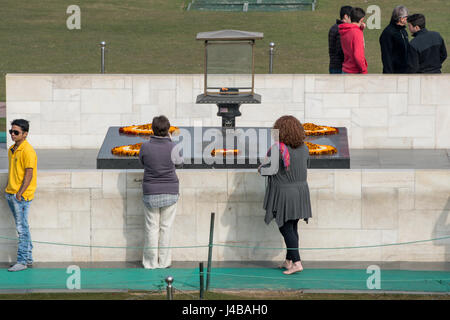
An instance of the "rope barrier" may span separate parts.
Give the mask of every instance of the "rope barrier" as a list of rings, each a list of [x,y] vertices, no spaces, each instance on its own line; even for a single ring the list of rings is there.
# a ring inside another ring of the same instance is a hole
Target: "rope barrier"
[[[258,250],[335,250],[352,249],[371,248],[391,246],[406,245],[418,243],[422,243],[434,241],[438,241],[446,239],[450,239],[450,235],[441,237],[429,239],[412,241],[396,243],[382,244],[373,245],[355,246],[312,248],[295,248],[273,247],[244,246],[239,245],[221,244],[213,244],[212,247],[216,246],[219,247],[242,248],[247,248]],[[33,241],[31,242],[36,243],[64,246],[80,247],[93,248],[116,249],[134,249],[139,250],[143,249],[146,250],[157,249],[198,248],[206,248],[211,246],[209,245],[181,246],[153,247],[149,247],[139,246],[135,247],[119,246],[103,246],[89,245],[71,244],[54,242],[42,241]],[[15,241],[20,240],[16,237],[12,237],[0,236],[0,239]]]
[[[194,299],[195,300],[199,300],[199,297],[197,296],[195,296],[187,292],[183,292],[185,291],[179,289],[172,285],[173,289],[178,292],[180,292],[180,293],[188,296]]]
[[[258,249],[277,250],[331,250],[352,249],[369,248],[389,246],[404,245],[410,244],[427,242],[436,241],[442,240],[450,238],[450,236],[443,236],[445,237],[431,238],[433,239],[420,240],[405,242],[385,244],[372,245],[358,246],[333,247],[325,248],[272,248],[266,247],[244,246],[235,245],[221,244],[214,244],[214,246],[244,248]]]
[[[162,247],[138,247],[116,246],[99,246],[87,245],[71,244],[54,242],[40,241],[34,241],[33,239],[32,243],[37,243],[54,245],[65,246],[77,247],[94,248],[116,249],[138,249],[138,250],[142,249],[146,250],[155,249],[164,249],[185,248],[202,248],[209,247],[209,245],[186,246],[182,246]],[[20,240],[16,237],[14,238],[10,237],[0,236],[0,239],[15,241]]]

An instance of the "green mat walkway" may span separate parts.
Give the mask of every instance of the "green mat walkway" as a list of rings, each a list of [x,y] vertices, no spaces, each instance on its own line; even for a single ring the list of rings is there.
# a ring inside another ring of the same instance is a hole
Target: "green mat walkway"
[[[305,289],[320,290],[369,290],[366,285],[367,279],[372,275],[366,273],[366,269],[305,269],[303,272],[288,276],[282,274],[281,270],[276,268],[215,268],[211,269],[210,289],[254,289],[277,290],[301,290]],[[81,289],[109,290],[113,289],[144,290],[160,290],[166,287],[164,280],[169,275],[175,279],[173,285],[177,290],[186,291],[199,290],[199,271],[195,268],[178,268],[147,270],[136,268],[119,269],[107,268],[81,269]],[[381,291],[430,292],[450,292],[450,272],[434,271],[381,270]],[[72,274],[65,273],[67,269],[35,268],[15,273],[9,272],[5,269],[0,270],[0,290],[57,289],[66,289],[66,283]]]

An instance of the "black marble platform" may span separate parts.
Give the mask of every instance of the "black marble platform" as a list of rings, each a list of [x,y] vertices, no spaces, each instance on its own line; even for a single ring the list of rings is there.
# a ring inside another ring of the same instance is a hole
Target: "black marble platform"
[[[234,131],[224,132],[222,128],[216,127],[205,127],[201,128],[191,127],[180,127],[180,134],[172,138],[182,149],[181,153],[184,159],[183,169],[248,169],[257,168],[266,154],[268,149],[273,143],[270,132],[271,128],[262,128],[250,127],[238,128]],[[150,137],[126,135],[119,133],[119,127],[110,127],[105,138],[97,157],[97,169],[143,169],[137,157],[113,155],[111,149],[118,146],[140,143],[146,141]],[[341,127],[338,134],[334,135],[313,137],[307,137],[307,141],[319,144],[332,145],[338,149],[338,153],[333,155],[310,156],[308,163],[308,168],[341,169],[350,169],[350,156],[349,152],[347,130]],[[243,151],[238,155],[227,157],[211,157],[210,152],[214,148],[238,149]],[[224,139],[225,135],[229,140]]]

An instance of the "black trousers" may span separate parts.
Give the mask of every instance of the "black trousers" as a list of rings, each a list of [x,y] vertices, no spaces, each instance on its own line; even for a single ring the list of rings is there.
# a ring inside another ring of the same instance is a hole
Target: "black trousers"
[[[289,220],[281,227],[279,229],[284,239],[287,248],[288,248],[286,256],[286,260],[292,260],[294,263],[301,260],[298,248],[299,248],[299,244],[298,227],[297,227],[299,219],[294,220]],[[294,247],[296,249],[290,249]]]

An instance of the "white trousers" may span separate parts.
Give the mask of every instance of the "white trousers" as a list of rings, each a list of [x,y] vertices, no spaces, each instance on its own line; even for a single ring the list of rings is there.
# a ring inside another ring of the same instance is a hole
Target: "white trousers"
[[[145,247],[143,253],[143,265],[145,269],[166,268],[171,265],[171,250],[163,247],[170,247],[171,230],[171,226],[175,218],[176,213],[177,203],[170,206],[158,208],[149,208],[144,205],[145,211]],[[150,247],[153,249],[146,249]]]

